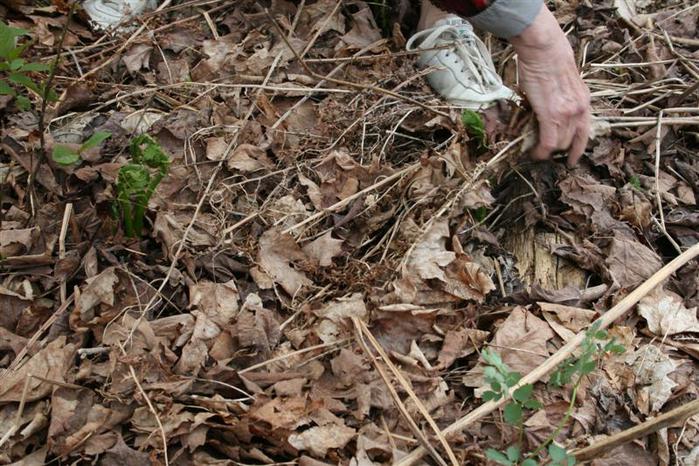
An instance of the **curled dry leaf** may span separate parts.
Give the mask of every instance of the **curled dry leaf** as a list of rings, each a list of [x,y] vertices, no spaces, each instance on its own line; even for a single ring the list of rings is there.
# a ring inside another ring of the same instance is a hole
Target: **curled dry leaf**
[[[300,433],[291,434],[288,439],[290,445],[300,450],[306,450],[318,457],[325,457],[329,449],[344,448],[356,435],[356,431],[344,425],[332,424],[313,427]]]
[[[270,229],[260,237],[257,261],[260,267],[272,280],[280,285],[289,295],[294,296],[305,287],[309,286],[313,283],[302,272],[291,266],[309,261],[306,256],[290,235],[281,233],[278,229]]]
[[[328,232],[311,242],[305,245],[303,248],[304,253],[321,267],[328,267],[332,265],[332,259],[342,254],[342,248],[343,240],[332,238],[332,231],[328,231]]]
[[[677,383],[668,377],[676,369],[677,365],[669,356],[656,346],[649,344],[641,347],[636,351],[627,356],[626,363],[631,366],[635,377],[635,403],[639,410],[645,414],[657,413],[669,399]]]
[[[616,232],[611,242],[606,260],[606,264],[609,270],[610,275],[619,286],[626,288],[632,288],[648,278],[662,267],[662,263],[657,254],[636,240],[628,238]]]
[[[402,277],[393,283],[396,297],[405,303],[426,304],[464,300],[473,300],[482,302],[487,294],[495,289],[495,285],[479,264],[474,263],[462,252],[457,253],[446,249],[447,240],[449,237],[448,220],[440,219],[433,223],[413,249],[402,271]]]
[[[227,161],[228,168],[233,171],[240,171],[244,173],[251,172],[265,168],[272,168],[274,165],[271,160],[267,157],[265,150],[257,146],[249,144],[239,144],[235,149]],[[208,147],[207,149],[207,157],[208,155]]]
[[[66,343],[66,338],[62,336],[52,341],[48,345],[33,356],[20,368],[3,376],[3,380],[0,386],[0,402],[19,401],[23,398],[24,385],[29,377],[25,401],[32,401],[40,399],[50,394],[53,389],[53,384],[31,376],[37,376],[49,381],[65,382],[65,374],[71,365],[76,349],[75,345]]]
[[[456,359],[465,357],[473,353],[482,346],[489,334],[489,332],[476,329],[462,328],[458,330],[449,330],[444,339],[443,345],[439,353],[438,358],[439,367],[444,369],[452,365]]]
[[[548,341],[555,336],[549,325],[522,307],[516,307],[511,310],[510,314],[503,324],[498,328],[490,345],[492,349],[500,354],[504,362],[514,371],[525,374],[530,372],[549,357]],[[478,387],[482,386],[482,363],[480,363],[464,377],[463,381],[467,386]]]
[[[645,318],[648,324],[649,330],[656,335],[664,337],[668,335],[673,335],[685,332],[692,332],[699,333],[699,321],[697,318],[697,307],[689,308],[685,307],[681,298],[675,294],[658,287],[653,293],[648,295],[641,300],[638,305],[638,313]]]
[[[224,283],[216,283],[208,281],[201,281],[190,286],[189,290],[190,296],[190,306],[197,308],[202,311],[219,326],[224,327],[232,322],[239,309],[239,295],[234,279]]]

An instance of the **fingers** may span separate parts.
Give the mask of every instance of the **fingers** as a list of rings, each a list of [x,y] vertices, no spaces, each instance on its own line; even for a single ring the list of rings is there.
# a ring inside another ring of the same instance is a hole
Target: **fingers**
[[[581,92],[577,100],[572,100],[563,105],[559,105],[555,111],[544,115],[539,114],[539,141],[532,153],[532,158],[536,160],[548,160],[555,151],[568,151],[568,165],[573,166],[579,161],[587,145],[590,129],[590,120],[589,101],[585,92]]]
[[[590,119],[588,113],[582,124],[578,125],[577,131],[574,137],[569,150],[567,162],[568,166],[572,167],[576,165],[583,154],[588,143],[590,131]]]
[[[558,125],[549,119],[539,121],[539,133],[538,144],[534,149],[532,153],[532,158],[535,160],[545,160],[550,158],[552,152],[556,150],[558,146],[559,132]]]

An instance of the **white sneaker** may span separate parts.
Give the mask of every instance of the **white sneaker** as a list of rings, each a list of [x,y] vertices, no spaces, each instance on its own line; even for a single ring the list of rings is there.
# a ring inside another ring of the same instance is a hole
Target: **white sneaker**
[[[434,90],[450,103],[465,108],[476,109],[489,106],[501,99],[517,100],[518,98],[512,90],[505,86],[496,71],[490,55],[482,41],[476,36],[470,23],[457,16],[451,15],[439,21],[431,28],[418,32],[409,39],[406,45],[408,51],[425,50],[419,53],[418,62],[420,66],[436,68],[426,77]],[[437,50],[428,50],[434,48],[448,46]]]
[[[157,3],[153,0],[84,0],[83,7],[90,19],[98,28],[107,29],[119,24],[126,19],[134,17],[140,14],[148,8],[153,8]]]

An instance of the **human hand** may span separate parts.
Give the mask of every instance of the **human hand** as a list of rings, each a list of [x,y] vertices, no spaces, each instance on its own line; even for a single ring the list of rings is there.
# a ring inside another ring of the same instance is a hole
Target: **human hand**
[[[519,72],[520,84],[533,108],[539,122],[539,136],[538,145],[533,149],[532,157],[539,160],[549,159],[554,151],[568,151],[568,166],[576,165],[585,150],[589,138],[591,120],[589,91],[579,75],[572,48],[551,12],[544,5],[535,20],[520,35],[509,39],[519,57]]]

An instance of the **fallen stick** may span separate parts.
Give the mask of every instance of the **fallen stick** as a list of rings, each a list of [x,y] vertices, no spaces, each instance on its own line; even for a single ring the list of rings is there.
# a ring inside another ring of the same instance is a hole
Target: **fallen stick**
[[[507,396],[503,397],[499,400],[486,402],[446,428],[442,432],[445,437],[460,432],[470,425],[506,404],[511,397],[513,392],[523,385],[536,383],[566,359],[581,345],[585,338],[587,332],[583,330],[540,365],[522,378],[518,384],[511,388]],[[632,307],[658,285],[668,278],[681,267],[694,258],[699,255],[699,244],[695,244],[662,268],[597,320],[601,329],[605,328],[628,312]],[[424,456],[425,452],[424,448],[419,447],[396,463],[396,466],[409,466],[414,464]]]
[[[573,450],[571,454],[575,456],[577,461],[585,461],[596,457],[604,452],[608,452],[621,445],[674,424],[687,418],[699,413],[699,399],[689,402],[661,415],[657,416],[631,428],[607,437],[585,448]]]

